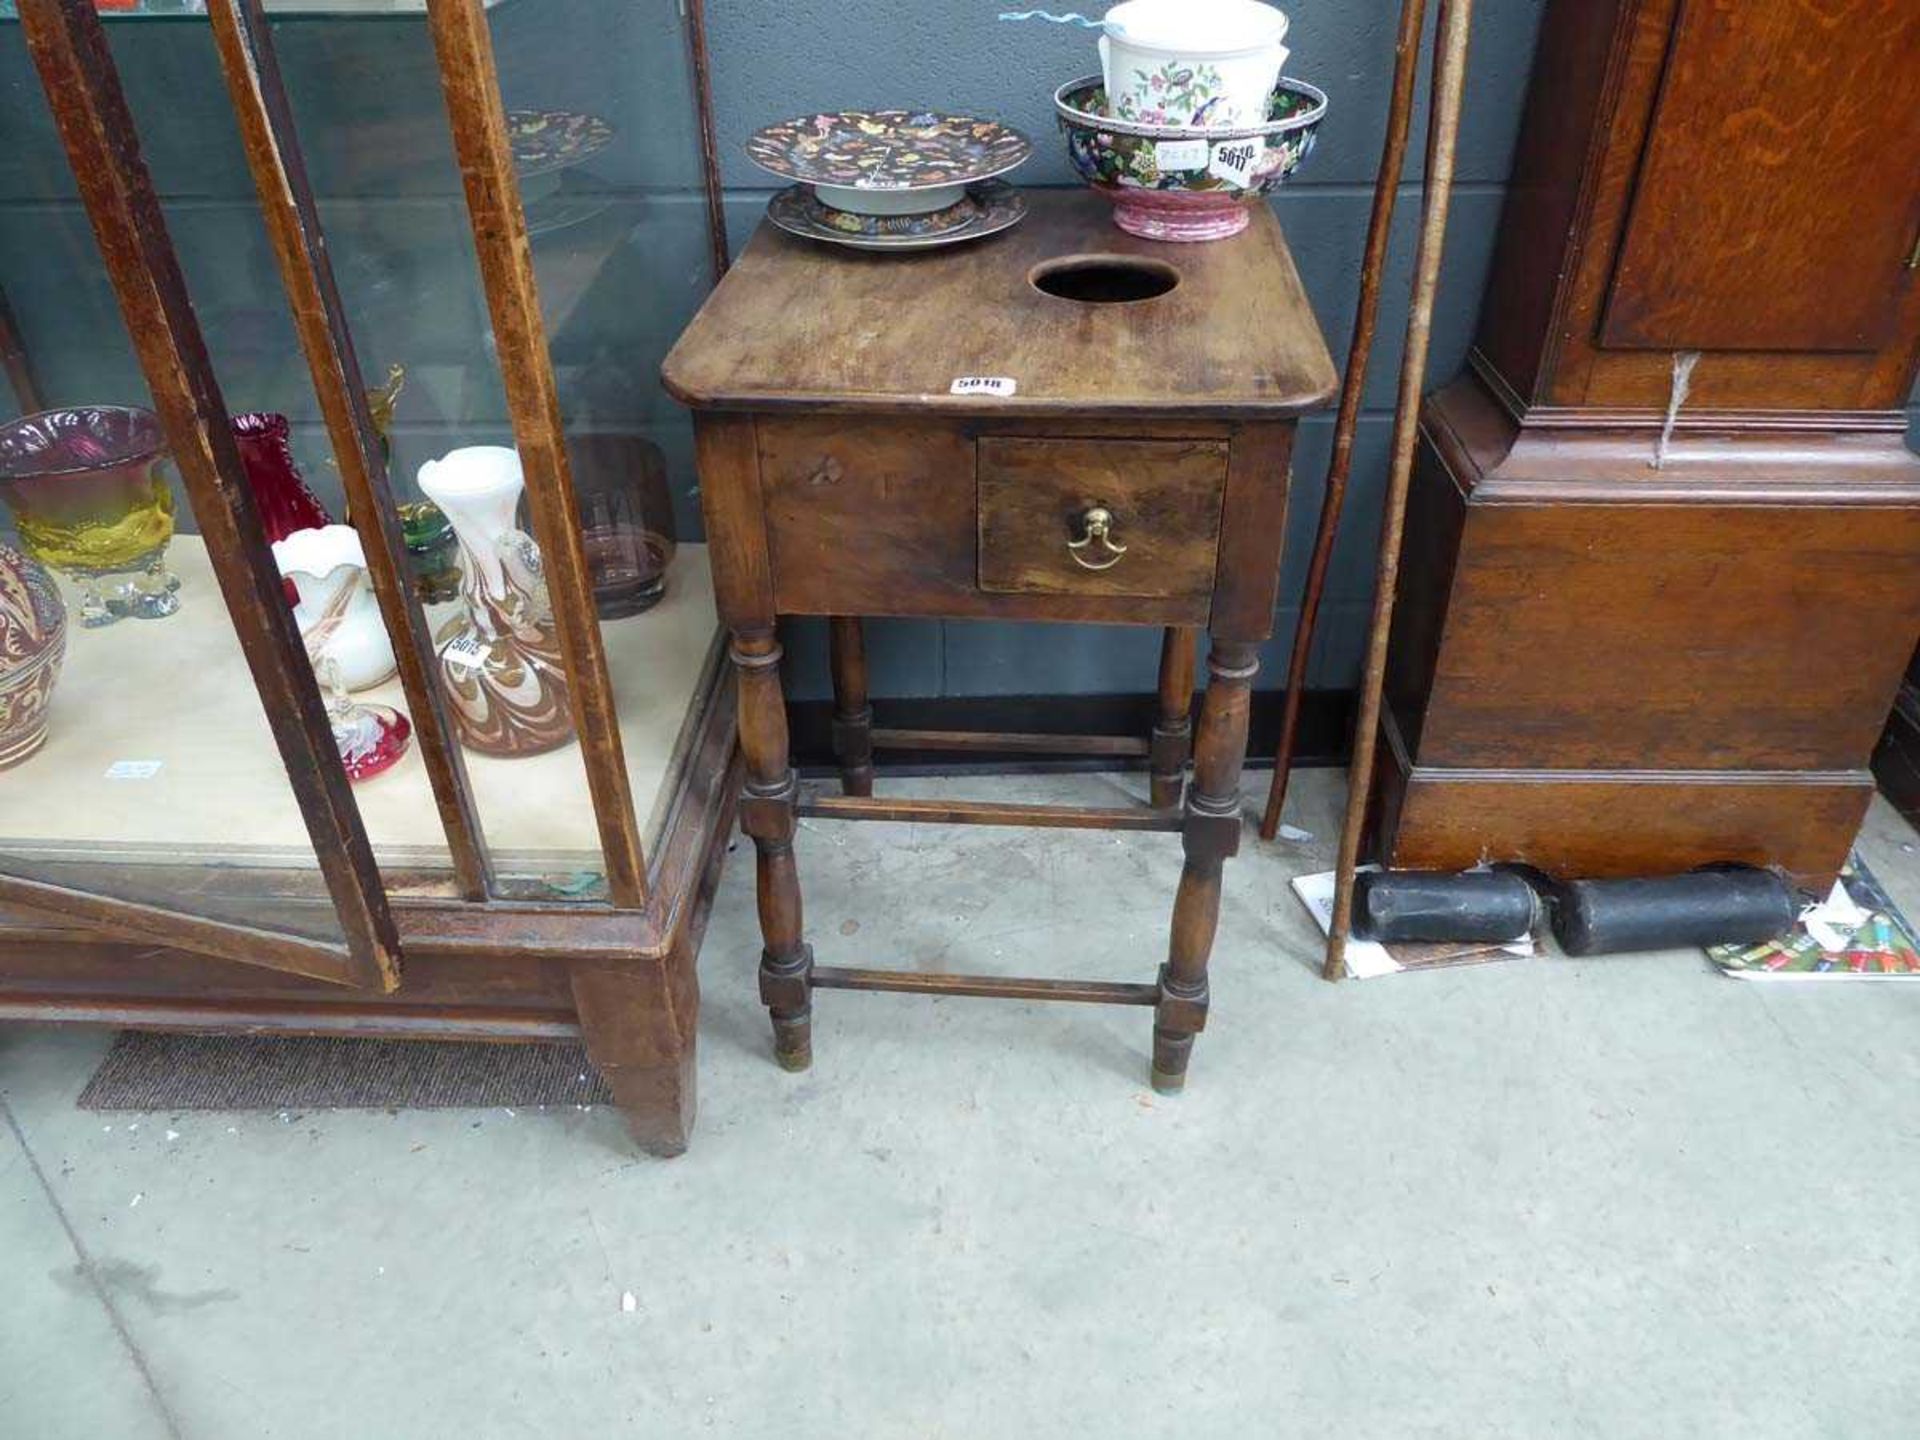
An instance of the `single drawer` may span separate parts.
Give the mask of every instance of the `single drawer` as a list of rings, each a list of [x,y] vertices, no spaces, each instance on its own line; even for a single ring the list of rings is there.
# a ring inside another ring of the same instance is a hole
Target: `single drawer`
[[[974,548],[974,443],[960,428],[887,418],[851,421],[835,416],[782,416],[759,420],[760,486],[777,606],[783,613],[873,615],[909,613],[962,613],[977,586]]]
[[[1195,440],[1036,439],[988,436],[977,443],[978,582],[983,591],[1011,594],[1199,598],[1212,594],[1229,453],[1224,442]]]

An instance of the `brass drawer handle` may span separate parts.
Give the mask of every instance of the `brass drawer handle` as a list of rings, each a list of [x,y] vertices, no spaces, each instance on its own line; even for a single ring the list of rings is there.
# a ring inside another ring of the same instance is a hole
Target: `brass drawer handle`
[[[1093,506],[1079,518],[1083,532],[1081,539],[1067,542],[1067,548],[1073,561],[1083,568],[1094,571],[1102,571],[1113,568],[1127,552],[1128,546],[1116,543],[1111,534],[1114,518],[1111,512],[1103,506]],[[1089,559],[1083,552],[1098,542],[1104,559]]]

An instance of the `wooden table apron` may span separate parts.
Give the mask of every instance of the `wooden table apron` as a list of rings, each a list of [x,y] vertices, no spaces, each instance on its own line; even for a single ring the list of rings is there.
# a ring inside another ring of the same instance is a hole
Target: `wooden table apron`
[[[739,680],[743,828],[755,841],[763,948],[759,976],[782,1065],[807,1066],[813,989],[864,988],[1132,1003],[1155,1008],[1153,1084],[1178,1090],[1208,1007],[1207,965],[1217,921],[1223,863],[1239,847],[1239,783],[1258,646],[1272,631],[1296,416],[1330,396],[1336,377],[1277,224],[1263,207],[1240,238],[1185,247],[1137,240],[1109,227],[1103,202],[1080,192],[1036,192],[1026,224],[994,241],[906,258],[839,252],[762,228],[665,362],[667,387],[695,409],[698,466],[718,602]],[[804,932],[794,842],[801,795],[791,762],[775,626],[780,615],[834,616],[837,733],[847,797],[820,801],[808,813],[854,818],[1180,830],[1185,854],[1166,959],[1152,985],[817,968]],[[1207,628],[1212,642],[1184,809],[1161,812],[871,800],[871,719],[857,617],[873,615]],[[1038,266],[1080,254],[1174,265],[1181,283],[1153,300],[1095,305],[1041,293],[1029,280]],[[952,395],[952,378],[1006,376],[1013,396]],[[1103,539],[1090,515],[1099,509],[1113,517]]]

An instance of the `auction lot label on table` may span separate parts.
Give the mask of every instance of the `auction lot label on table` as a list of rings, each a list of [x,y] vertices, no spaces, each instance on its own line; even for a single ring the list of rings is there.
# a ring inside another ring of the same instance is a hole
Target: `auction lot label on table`
[[[986,395],[1005,398],[1014,395],[1017,390],[1017,381],[1010,377],[964,376],[953,379],[949,392],[954,395]]]

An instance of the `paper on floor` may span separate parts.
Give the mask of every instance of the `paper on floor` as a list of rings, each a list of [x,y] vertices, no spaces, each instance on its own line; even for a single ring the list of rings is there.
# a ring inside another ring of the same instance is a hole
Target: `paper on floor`
[[[1362,979],[1445,965],[1495,960],[1509,956],[1527,958],[1536,954],[1533,939],[1529,936],[1504,945],[1464,944],[1398,944],[1392,947],[1373,941],[1349,937],[1344,956],[1349,978]],[[1331,932],[1335,890],[1334,871],[1294,877],[1290,884],[1324,935]],[[1362,866],[1361,871],[1376,870],[1378,866]]]

